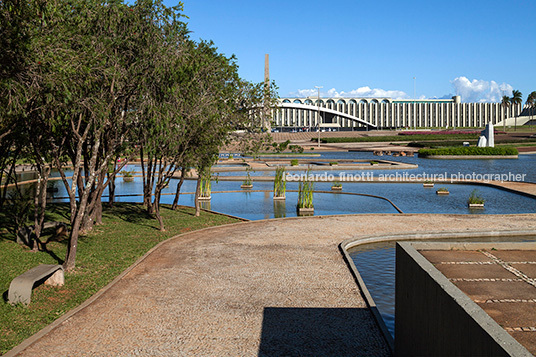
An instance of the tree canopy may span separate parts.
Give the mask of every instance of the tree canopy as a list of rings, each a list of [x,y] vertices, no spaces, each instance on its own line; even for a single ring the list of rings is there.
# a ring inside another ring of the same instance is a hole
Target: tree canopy
[[[100,221],[102,194],[128,160],[116,165],[117,157],[140,156],[144,175],[144,201],[150,213],[155,214],[164,230],[159,211],[160,191],[177,171],[192,167],[204,170],[211,165],[222,144],[228,140],[230,131],[251,127],[251,117],[261,110],[259,104],[274,97],[274,87],[250,83],[239,78],[236,58],[220,54],[211,41],[193,41],[184,22],[182,4],[172,7],[165,6],[161,0],[139,0],[132,4],[119,0],[100,1],[96,0],[8,0],[0,2],[0,44],[3,50],[0,54],[0,148],[2,155],[0,173],[10,173],[17,159],[23,157],[36,164],[45,188],[51,163],[58,170],[69,196],[71,226],[68,251],[64,266],[69,270],[75,266],[76,248],[79,234],[90,229]]]

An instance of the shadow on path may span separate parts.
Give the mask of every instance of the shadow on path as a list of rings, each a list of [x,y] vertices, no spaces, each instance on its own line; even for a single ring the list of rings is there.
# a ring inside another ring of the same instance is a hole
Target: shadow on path
[[[257,356],[342,356],[375,355],[381,350],[381,345],[376,349],[371,349],[370,341],[366,338],[372,332],[371,326],[363,322],[369,320],[370,312],[364,308],[290,308],[266,307],[264,310],[260,344]]]

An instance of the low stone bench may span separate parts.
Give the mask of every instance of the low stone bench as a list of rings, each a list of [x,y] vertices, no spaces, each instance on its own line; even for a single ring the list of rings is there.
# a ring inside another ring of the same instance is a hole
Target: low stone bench
[[[14,304],[21,303],[26,305],[30,304],[32,291],[35,283],[47,278],[44,283],[47,285],[58,286],[64,286],[64,274],[63,267],[60,265],[40,264],[39,266],[35,267],[13,279],[10,285],[8,293],[8,300],[10,304]]]

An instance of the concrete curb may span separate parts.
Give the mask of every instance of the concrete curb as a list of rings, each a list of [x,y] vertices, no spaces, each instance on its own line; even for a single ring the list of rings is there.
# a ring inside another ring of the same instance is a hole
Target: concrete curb
[[[340,243],[339,247],[344,259],[361,291],[363,296],[387,342],[392,353],[394,354],[394,340],[389,332],[385,323],[382,318],[375,302],[367,288],[365,283],[348,252],[349,249],[360,245],[381,242],[405,240],[406,241],[434,240],[443,239],[475,238],[507,236],[511,237],[522,236],[536,236],[535,230],[506,230],[504,231],[490,231],[486,232],[478,231],[431,232],[411,233],[413,234],[404,233],[397,235],[385,235],[369,236],[347,239]]]

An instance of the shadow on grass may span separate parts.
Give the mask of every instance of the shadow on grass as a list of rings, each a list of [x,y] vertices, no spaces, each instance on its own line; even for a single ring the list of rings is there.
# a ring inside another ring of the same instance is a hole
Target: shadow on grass
[[[114,217],[122,220],[126,222],[144,226],[156,229],[158,229],[150,223],[156,220],[149,214],[141,204],[135,203],[117,203],[112,207],[107,207],[107,205],[103,205],[103,217],[112,218]]]
[[[166,205],[161,205],[161,210],[164,210],[175,213],[187,215],[193,217],[195,216],[195,207],[180,205],[177,206],[177,209],[173,210],[171,205],[165,204]]]

